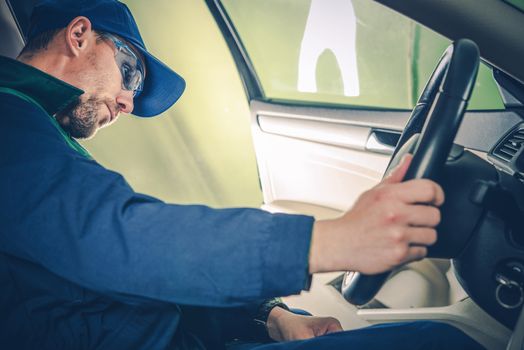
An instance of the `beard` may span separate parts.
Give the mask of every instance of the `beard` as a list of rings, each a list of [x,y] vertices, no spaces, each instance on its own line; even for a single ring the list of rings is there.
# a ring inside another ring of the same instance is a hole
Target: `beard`
[[[104,103],[108,102],[93,96],[92,96],[84,100],[79,98],[74,101],[65,108],[56,114],[55,117],[62,128],[72,137],[76,139],[88,139],[94,136],[99,128],[98,123],[98,113]]]

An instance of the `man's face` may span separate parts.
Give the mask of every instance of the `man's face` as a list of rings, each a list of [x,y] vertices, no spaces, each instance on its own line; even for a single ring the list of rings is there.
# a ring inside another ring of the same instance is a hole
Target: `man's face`
[[[115,58],[116,48],[110,40],[103,39],[93,32],[93,40],[87,45],[91,45],[82,58],[70,66],[68,82],[86,92],[78,100],[56,115],[57,120],[64,130],[76,139],[87,139],[93,137],[99,129],[109,125],[116,121],[120,112],[129,113],[133,110],[133,92],[122,88],[122,74]]]

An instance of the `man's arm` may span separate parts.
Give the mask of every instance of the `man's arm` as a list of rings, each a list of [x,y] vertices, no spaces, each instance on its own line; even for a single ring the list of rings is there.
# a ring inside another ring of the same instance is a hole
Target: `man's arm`
[[[40,155],[36,147],[30,161],[13,163],[2,167],[0,190],[5,199],[0,216],[0,251],[38,264],[58,275],[82,286],[128,303],[142,303],[154,300],[190,305],[229,307],[242,305],[263,298],[299,293],[307,283],[307,258],[313,219],[305,216],[275,215],[256,209],[213,209],[205,206],[165,204],[157,199],[134,192],[121,176],[75,154],[52,156]]]
[[[309,272],[350,269],[370,272],[388,269],[408,258],[422,257],[423,247],[411,247],[410,242],[430,243],[435,239],[433,227],[438,220],[437,208],[416,204],[420,202],[439,203],[437,194],[442,191],[435,183],[421,180],[399,184],[397,178],[382,184],[363,195],[352,210],[339,219],[316,223],[310,247],[313,218],[299,215],[270,214],[256,209],[213,209],[205,206],[166,204],[154,198],[134,192],[120,175],[80,156],[66,146],[47,119],[32,118],[30,132],[14,133],[27,127],[29,121],[20,113],[2,132],[9,144],[0,175],[0,191],[5,199],[0,214],[0,251],[42,265],[50,271],[77,284],[131,303],[155,300],[194,305],[230,307],[265,298],[299,293],[307,284]],[[412,209],[418,213],[415,217],[408,215]],[[419,228],[414,218],[420,218]],[[430,197],[419,197],[430,192]]]
[[[220,349],[223,345],[236,340],[253,343],[265,343],[273,341],[289,341],[310,338],[343,330],[339,321],[331,317],[322,317],[308,316],[296,314],[285,306],[279,298],[275,298],[248,304],[242,307],[230,308],[222,308],[187,306],[181,306],[183,316],[182,321],[182,328],[197,336],[210,349]]]

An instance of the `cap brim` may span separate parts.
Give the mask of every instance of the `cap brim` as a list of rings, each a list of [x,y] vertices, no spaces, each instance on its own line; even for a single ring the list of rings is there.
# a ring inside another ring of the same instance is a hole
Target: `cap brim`
[[[186,84],[183,78],[148,52],[138,43],[133,40],[130,42],[141,52],[145,59],[146,63],[146,75],[142,91],[134,100],[134,108],[132,114],[141,117],[153,117],[163,112],[172,106],[180,97],[183,94]]]
[[[142,117],[151,117],[162,113],[174,104],[181,96],[185,88],[185,83],[184,79],[149,53],[146,49],[133,16],[125,4],[115,1],[102,0],[98,1],[80,1],[76,0],[64,1],[41,0],[34,8],[31,17],[31,24],[29,30],[29,38],[48,30],[67,27],[71,20],[77,16],[85,16],[91,20],[93,29],[99,30],[118,35],[133,45],[144,56],[146,68],[146,76],[141,93],[134,98],[134,105],[133,114]]]

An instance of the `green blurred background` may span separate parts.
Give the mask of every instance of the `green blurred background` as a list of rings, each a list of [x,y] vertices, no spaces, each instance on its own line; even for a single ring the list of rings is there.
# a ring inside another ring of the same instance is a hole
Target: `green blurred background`
[[[351,0],[356,18],[356,45],[358,73],[360,82],[360,95],[356,97],[344,96],[343,87],[339,66],[332,50],[327,50],[321,54],[317,62],[316,75],[318,93],[306,93],[297,91],[298,65],[301,44],[312,0],[251,0],[221,0],[231,18],[254,65],[268,99],[273,100],[299,101],[309,103],[314,102],[347,106],[396,109],[412,109],[427,80],[450,41],[382,5],[370,0]],[[470,105],[470,109],[483,110],[504,108],[497,88],[492,78],[490,69],[482,65]],[[339,1],[325,1],[324,13],[329,13],[326,8],[340,5]],[[324,23],[328,28],[331,23]]]
[[[152,195],[166,201],[180,203],[201,203],[216,207],[241,206],[259,207],[262,201],[250,131],[248,102],[233,60],[218,28],[204,1],[186,0],[159,0],[151,1],[131,0],[126,2],[134,15],[148,49],[169,66],[185,78],[187,85],[184,95],[173,107],[158,117],[147,119],[124,115],[112,126],[99,132],[94,139],[83,143],[99,163],[123,174],[136,191]]]
[[[168,202],[205,204],[216,207],[244,206],[259,207],[262,201],[250,131],[250,118],[248,102],[232,57],[204,0],[158,0],[152,1],[126,0],[135,17],[149,50],[186,79],[187,90],[179,101],[159,117],[146,119],[123,115],[115,125],[103,130],[92,140],[83,143],[101,164],[123,174],[136,191],[150,194]],[[288,101],[299,104],[305,103],[380,108],[411,109],[425,82],[449,41],[394,12],[370,0],[352,0],[357,19],[357,62],[360,85],[360,97],[343,96],[343,85],[337,61],[332,52],[326,51],[319,58],[316,69],[318,93],[297,92],[298,58],[311,0],[223,0],[224,5],[236,27],[260,78],[267,100]],[[471,105],[474,109],[499,109],[502,104],[488,68],[482,67]]]

